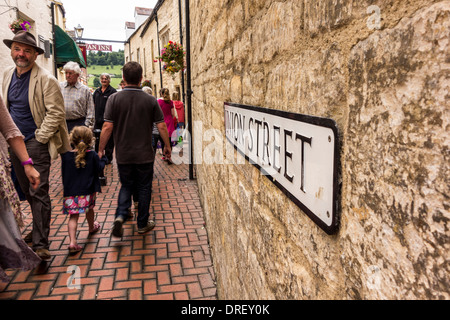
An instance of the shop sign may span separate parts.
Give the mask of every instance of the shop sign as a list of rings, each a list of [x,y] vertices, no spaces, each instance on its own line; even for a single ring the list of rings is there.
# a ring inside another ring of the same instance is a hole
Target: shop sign
[[[312,116],[252,106],[242,105],[231,103],[224,103],[226,138],[249,162],[255,166],[297,205],[320,227],[328,234],[332,234],[337,231],[339,223],[339,139],[337,125],[333,119]]]

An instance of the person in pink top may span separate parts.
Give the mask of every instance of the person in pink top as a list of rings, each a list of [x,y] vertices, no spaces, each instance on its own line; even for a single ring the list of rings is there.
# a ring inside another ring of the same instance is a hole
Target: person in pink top
[[[158,99],[158,102],[160,106],[164,116],[164,120],[167,126],[169,137],[172,138],[172,134],[175,130],[174,117],[176,120],[176,114],[173,102],[170,98],[170,93],[168,88],[162,88],[160,91],[160,96],[163,98]],[[165,160],[164,156],[162,160]]]
[[[174,92],[173,95],[172,99],[177,113],[178,119],[178,123],[177,127],[183,129],[185,125],[185,116],[184,105],[182,101],[180,101],[180,95],[178,92]]]

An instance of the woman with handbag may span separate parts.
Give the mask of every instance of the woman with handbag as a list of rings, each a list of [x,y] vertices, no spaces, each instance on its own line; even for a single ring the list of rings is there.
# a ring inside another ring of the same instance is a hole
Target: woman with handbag
[[[169,137],[173,138],[172,137],[172,135],[175,130],[175,122],[177,117],[173,102],[170,98],[170,93],[168,88],[162,88],[160,91],[160,96],[163,98],[158,99],[158,102],[162,110],[164,116],[164,120],[167,126]],[[163,144],[162,146],[161,145],[162,149],[164,148]],[[161,159],[166,160],[164,156],[163,158]],[[171,164],[170,160],[169,162],[168,160],[169,164]]]

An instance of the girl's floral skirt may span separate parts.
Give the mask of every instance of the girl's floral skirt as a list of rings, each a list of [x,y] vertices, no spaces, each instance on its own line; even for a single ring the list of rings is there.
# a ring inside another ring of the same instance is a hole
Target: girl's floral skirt
[[[95,205],[96,193],[88,195],[73,196],[63,197],[63,214],[81,214],[86,213],[89,209],[93,209]]]

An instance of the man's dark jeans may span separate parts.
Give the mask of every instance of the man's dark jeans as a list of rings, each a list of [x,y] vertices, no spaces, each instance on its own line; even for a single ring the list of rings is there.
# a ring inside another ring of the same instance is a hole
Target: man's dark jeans
[[[86,119],[84,118],[80,118],[78,119],[70,120],[66,120],[66,123],[68,128],[68,132],[71,133],[72,129],[76,126],[84,126],[85,124]]]
[[[149,218],[149,211],[152,191],[153,169],[154,162],[150,163],[142,164],[118,164],[119,176],[121,184],[121,188],[119,193],[118,206],[116,212],[116,218],[120,216],[125,222],[126,220],[132,203],[131,201],[131,197],[133,193],[133,189],[136,188],[138,193],[139,202],[138,206],[137,227],[139,228],[143,228],[147,225]]]
[[[51,162],[51,157],[49,153],[47,144],[43,144],[32,138],[25,142],[26,147],[29,155],[33,160],[35,169],[40,173],[40,183],[37,189],[33,189],[30,184],[20,160],[11,149],[11,161],[14,167],[15,172],[21,188],[25,195],[31,209],[33,219],[32,238],[32,246],[34,250],[41,249],[49,249],[49,237],[51,217],[51,211],[52,207],[49,192],[49,178]]]

